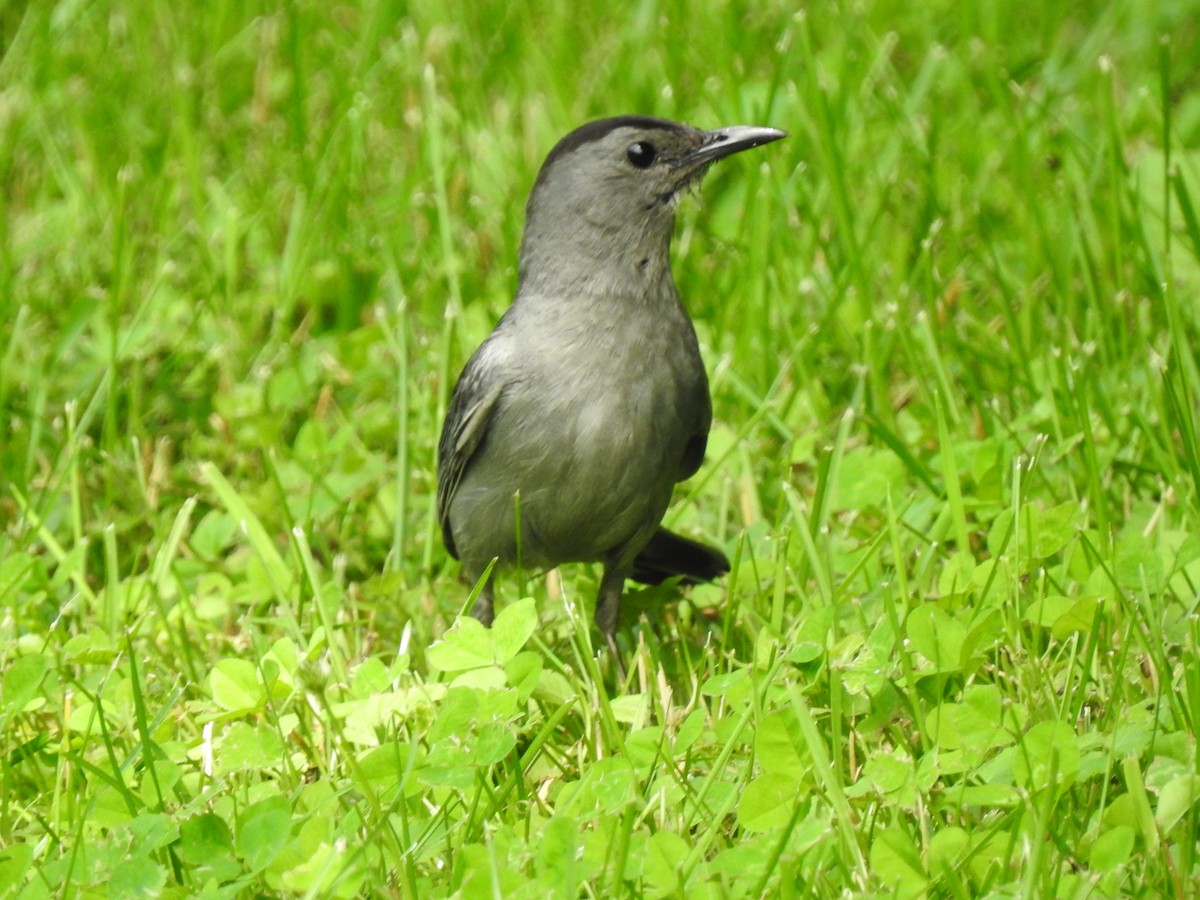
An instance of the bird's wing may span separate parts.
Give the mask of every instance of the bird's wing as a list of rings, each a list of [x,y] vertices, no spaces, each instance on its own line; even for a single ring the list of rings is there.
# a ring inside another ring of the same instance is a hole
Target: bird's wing
[[[702,464],[706,451],[708,434],[711,426],[712,410],[706,383],[703,389],[703,404],[698,411],[698,419],[695,425],[695,429],[685,448],[677,481],[682,481],[688,479],[696,473]]]
[[[686,480],[696,473],[702,464],[706,450],[707,440],[707,432],[694,434],[689,440],[685,449],[677,481]]]
[[[464,370],[457,383],[448,409],[439,444],[438,465],[437,510],[445,545],[452,557],[458,558],[449,521],[449,512],[451,503],[469,463],[486,435],[490,419],[507,382],[498,372],[488,372],[488,377],[482,377],[487,367],[478,363],[482,353],[478,351]]]

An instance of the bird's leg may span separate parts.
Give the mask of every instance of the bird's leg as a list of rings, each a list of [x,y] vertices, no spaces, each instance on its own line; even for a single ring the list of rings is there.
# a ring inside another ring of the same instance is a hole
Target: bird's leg
[[[470,611],[470,615],[486,626],[490,627],[494,618],[494,608],[493,577],[489,574],[478,595]]]
[[[606,564],[603,574],[596,603],[595,620],[604,637],[620,677],[624,681],[625,671],[618,649],[615,636],[619,617],[621,597],[625,580],[628,574],[626,568]]]

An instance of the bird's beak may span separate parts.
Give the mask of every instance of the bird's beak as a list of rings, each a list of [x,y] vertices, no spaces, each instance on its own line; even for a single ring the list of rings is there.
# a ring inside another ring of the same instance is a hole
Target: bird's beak
[[[704,165],[733,154],[778,140],[788,136],[787,132],[769,127],[749,126],[729,126],[704,133],[701,145],[684,160],[684,164],[690,166],[700,164]]]

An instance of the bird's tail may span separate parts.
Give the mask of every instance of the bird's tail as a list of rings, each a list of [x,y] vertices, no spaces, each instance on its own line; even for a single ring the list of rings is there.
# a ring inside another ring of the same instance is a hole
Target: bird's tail
[[[717,549],[681,536],[660,527],[647,545],[635,558],[631,578],[645,584],[656,585],[671,577],[680,576],[682,584],[695,584],[712,580],[730,571],[730,564],[724,553]]]

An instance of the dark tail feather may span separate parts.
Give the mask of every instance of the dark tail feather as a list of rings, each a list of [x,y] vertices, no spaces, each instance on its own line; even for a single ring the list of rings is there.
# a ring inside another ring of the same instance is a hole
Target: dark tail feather
[[[656,585],[671,577],[682,576],[681,584],[695,584],[715,579],[729,571],[730,565],[725,555],[720,550],[676,534],[660,527],[647,545],[635,558],[631,578],[645,584]]]

